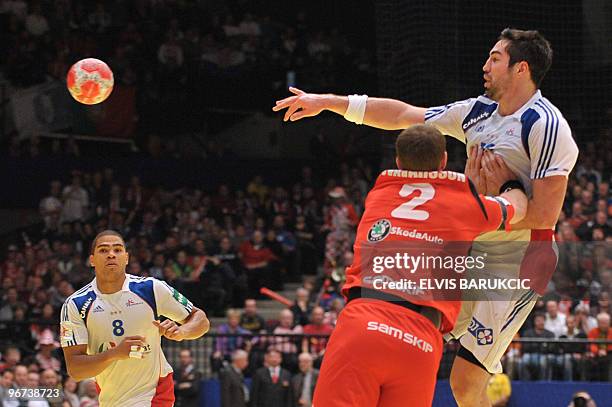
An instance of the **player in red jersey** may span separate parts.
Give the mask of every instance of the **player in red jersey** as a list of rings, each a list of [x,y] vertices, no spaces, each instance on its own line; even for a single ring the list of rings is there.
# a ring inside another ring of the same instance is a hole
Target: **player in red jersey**
[[[431,297],[415,295],[411,290],[380,289],[373,281],[377,277],[397,276],[391,272],[376,270],[371,264],[382,265],[371,259],[371,254],[387,254],[391,261],[399,249],[413,248],[411,254],[418,256],[421,249],[431,253],[454,242],[470,242],[478,235],[488,231],[509,229],[510,224],[520,221],[526,213],[527,199],[519,182],[512,180],[513,174],[500,162],[496,169],[488,165],[487,182],[505,190],[500,196],[485,198],[465,175],[444,170],[447,160],[444,135],[429,125],[417,125],[404,130],[396,141],[396,160],[399,170],[384,170],[366,199],[365,210],[358,227],[355,243],[355,260],[347,270],[343,293],[349,301],[340,316],[327,348],[315,393],[313,407],[392,407],[407,405],[412,407],[431,406],[437,372],[443,348],[442,335],[452,329],[460,309],[460,301],[442,300]],[[469,245],[465,243],[454,256],[468,256]]]

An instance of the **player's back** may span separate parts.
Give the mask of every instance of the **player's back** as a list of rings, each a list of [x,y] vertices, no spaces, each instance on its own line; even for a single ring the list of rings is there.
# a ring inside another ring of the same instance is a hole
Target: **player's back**
[[[373,283],[378,277],[398,281],[405,277],[413,277],[421,271],[428,273],[433,269],[429,266],[409,270],[405,262],[399,265],[392,260],[405,255],[415,258],[434,255],[440,258],[467,256],[472,240],[481,233],[497,229],[512,216],[512,207],[493,198],[485,198],[479,195],[464,174],[447,171],[424,172],[420,171],[387,170],[381,173],[366,200],[366,208],[359,225],[354,247],[355,254],[353,263],[346,271],[346,283],[342,290],[346,295],[351,287],[379,288]],[[446,305],[429,297],[418,296],[415,300],[413,293],[403,288],[389,292],[413,302],[438,308],[446,317],[446,330],[453,324],[459,309],[458,301],[448,301]],[[385,261],[378,264],[378,268],[373,267],[381,257]]]
[[[367,196],[365,210],[358,229],[356,242],[362,241],[379,242],[384,240],[421,241],[442,244],[447,241],[470,241],[484,230],[490,222],[483,200],[463,174],[449,171],[437,171],[429,172],[421,171],[387,170],[381,173],[375,186]],[[496,225],[491,225],[488,230],[496,229],[499,224],[498,220]]]

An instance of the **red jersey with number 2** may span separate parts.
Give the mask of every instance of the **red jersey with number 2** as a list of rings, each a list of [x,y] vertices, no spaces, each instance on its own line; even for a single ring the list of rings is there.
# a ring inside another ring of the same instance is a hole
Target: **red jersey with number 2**
[[[353,264],[346,269],[346,282],[342,291],[346,295],[351,287],[372,287],[362,281],[363,276],[368,274],[361,269],[364,248],[380,248],[383,244],[401,248],[402,243],[427,246],[442,246],[458,242],[464,243],[464,256],[468,256],[469,244],[481,233],[501,229],[509,230],[509,222],[514,213],[514,208],[505,199],[486,197],[478,194],[472,184],[464,174],[447,171],[426,172],[422,171],[386,170],[381,173],[366,199],[365,210],[358,227],[354,248],[355,252]],[[450,331],[454,325],[460,308],[460,301],[443,301],[416,299],[412,296],[404,296],[398,291],[395,295],[403,297],[414,303],[439,309],[443,317],[441,329],[443,333]]]

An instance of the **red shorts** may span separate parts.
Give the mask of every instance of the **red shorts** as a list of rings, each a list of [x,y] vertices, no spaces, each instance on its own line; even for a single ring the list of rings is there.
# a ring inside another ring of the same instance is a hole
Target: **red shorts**
[[[156,388],[156,393],[151,402],[151,407],[173,407],[175,400],[174,389],[173,374],[171,373],[166,376],[159,379],[158,384]]]
[[[327,346],[315,392],[313,407],[391,407],[404,406],[419,407],[432,406],[436,378],[443,347],[441,334],[426,317],[400,306],[378,300],[360,298],[351,301],[340,314],[336,327]]]

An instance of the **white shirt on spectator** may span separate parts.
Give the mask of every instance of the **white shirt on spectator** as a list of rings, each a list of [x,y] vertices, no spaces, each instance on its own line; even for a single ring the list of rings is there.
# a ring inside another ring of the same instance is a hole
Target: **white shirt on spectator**
[[[551,318],[547,312],[546,315],[546,319],[545,323],[544,328],[554,333],[555,337],[558,338],[562,335],[564,335],[567,333],[566,320],[566,316],[561,313],[557,313],[556,319]]]
[[[49,195],[41,200],[39,207],[40,214],[42,216],[46,226],[48,229],[51,225],[51,214],[55,212],[61,213],[63,205],[59,199],[51,195]]]
[[[62,212],[62,220],[65,221],[84,220],[86,209],[89,203],[87,191],[81,187],[74,187],[73,185],[69,185],[64,188],[62,195],[64,199],[64,204]]]

